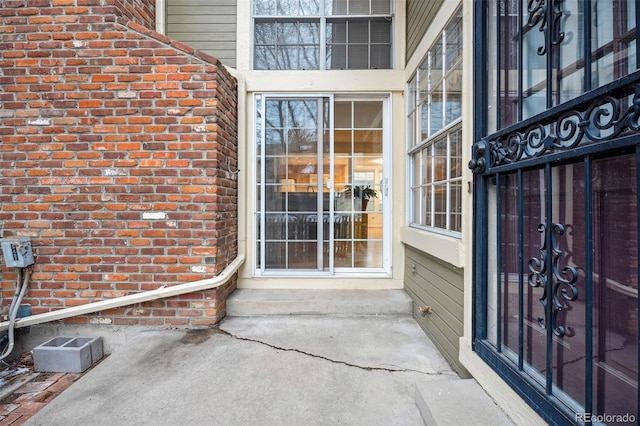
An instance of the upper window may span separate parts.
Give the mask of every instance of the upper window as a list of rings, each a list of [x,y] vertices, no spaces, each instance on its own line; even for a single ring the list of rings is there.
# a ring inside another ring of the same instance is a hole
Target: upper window
[[[390,69],[392,65],[392,25],[391,0],[254,0],[254,47],[253,68],[260,70],[311,69]]]
[[[461,119],[462,59],[462,17],[459,11],[436,40],[408,85],[409,161],[411,172],[411,193],[410,222],[412,226],[422,227],[452,232],[457,234],[461,232],[462,155]]]
[[[636,54],[636,16],[637,0],[613,0],[556,2],[548,9],[544,2],[503,0],[489,3],[486,43],[487,83],[487,135],[535,116],[561,104],[614,81],[638,69]]]

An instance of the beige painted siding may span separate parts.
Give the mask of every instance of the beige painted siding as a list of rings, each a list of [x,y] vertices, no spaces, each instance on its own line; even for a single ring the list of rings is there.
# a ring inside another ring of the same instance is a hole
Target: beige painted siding
[[[406,55],[407,61],[411,57],[432,21],[444,0],[432,0],[428,1],[422,0],[407,0],[407,4],[406,47]]]
[[[413,300],[413,313],[414,317],[442,354],[462,378],[471,376],[459,361],[459,339],[463,334],[463,293],[464,283],[462,270],[447,264],[417,250],[407,246],[405,264],[405,289]],[[432,312],[424,316],[420,314],[419,309],[427,305],[432,308]]]
[[[170,37],[176,39],[217,58],[225,65],[236,68],[236,46],[237,0],[167,0],[166,23],[166,34]]]

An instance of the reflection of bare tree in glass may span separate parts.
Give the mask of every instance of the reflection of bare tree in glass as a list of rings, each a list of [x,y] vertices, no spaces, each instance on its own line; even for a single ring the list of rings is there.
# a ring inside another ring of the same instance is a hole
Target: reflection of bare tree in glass
[[[281,69],[360,69],[375,68],[386,69],[391,66],[391,24],[392,20],[389,0],[376,0],[370,4],[368,0],[327,0],[323,11],[321,7],[322,3],[318,0],[259,0],[255,2],[254,51],[254,68],[268,70]],[[322,35],[326,42],[326,52],[320,52],[320,39]],[[389,18],[365,18],[371,15],[389,15]],[[321,67],[321,59],[325,63]]]
[[[279,136],[276,138],[280,143],[280,148],[278,151],[271,149],[272,153],[279,152],[283,154],[293,151],[297,152],[309,150],[299,148],[305,145],[314,146],[317,142],[317,120],[318,114],[317,101],[297,100],[282,100],[280,101],[268,101],[265,120],[266,128],[274,132]]]
[[[261,21],[257,21],[255,25],[254,47],[255,45],[254,64],[254,69],[319,69],[320,45],[320,26],[317,19],[308,21],[300,19],[293,20],[277,19]]]
[[[276,42],[275,29],[275,23],[267,22],[256,22],[254,28],[254,69],[276,69],[275,46],[270,49],[269,44],[273,44]]]
[[[254,14],[257,16],[316,16],[320,14],[320,0],[254,0]]]
[[[274,99],[266,101],[264,121],[265,131],[265,151],[266,183],[265,204],[266,212],[283,213],[288,210],[286,201],[289,197],[290,185],[295,183],[289,180],[297,177],[290,175],[291,159],[301,156],[312,158],[317,158],[318,128],[318,100],[290,99]]]

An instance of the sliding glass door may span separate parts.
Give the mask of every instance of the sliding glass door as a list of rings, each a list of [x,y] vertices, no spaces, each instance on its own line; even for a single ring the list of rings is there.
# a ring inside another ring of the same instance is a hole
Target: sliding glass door
[[[281,96],[261,95],[256,97],[256,254],[256,269],[261,274],[321,274],[330,275],[337,272],[385,272],[388,263],[384,243],[384,199],[387,195],[383,162],[385,99],[336,99],[332,96]]]

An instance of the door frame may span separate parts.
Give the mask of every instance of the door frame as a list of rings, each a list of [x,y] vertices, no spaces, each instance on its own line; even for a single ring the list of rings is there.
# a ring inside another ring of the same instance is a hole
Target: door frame
[[[317,277],[321,278],[334,277],[388,277],[391,272],[392,258],[392,206],[391,199],[392,151],[391,140],[393,119],[392,108],[392,94],[387,92],[364,93],[328,93],[324,92],[312,93],[261,92],[253,94],[254,118],[254,125],[258,127],[256,102],[262,99],[261,114],[265,111],[265,99],[297,100],[324,99],[329,101],[330,149],[329,155],[330,165],[329,175],[334,176],[335,157],[334,144],[334,105],[336,101],[365,101],[378,100],[382,102],[383,125],[382,160],[383,161],[380,197],[382,205],[382,268],[356,267],[351,268],[334,266],[333,255],[329,256],[329,266],[327,270],[288,270],[284,269],[270,270],[265,268],[264,248],[257,250],[257,243],[265,239],[264,206],[264,185],[260,185],[259,191],[263,192],[258,202],[258,176],[264,176],[265,161],[261,161],[261,170],[255,170],[252,186],[257,189],[252,195],[252,216],[254,221],[261,214],[260,233],[253,227],[251,235],[254,254],[253,277]],[[329,205],[330,223],[333,223],[336,191],[333,181],[329,181]],[[329,252],[333,254],[335,241],[334,226],[329,226]],[[253,138],[252,163],[254,164],[258,157],[256,150],[256,140]],[[264,141],[266,127],[262,125],[260,137]],[[318,161],[323,158],[320,147]],[[257,137],[254,126],[251,132]],[[255,264],[260,258],[260,268]],[[323,129],[319,129],[320,136]],[[320,185],[320,177],[317,184]]]

